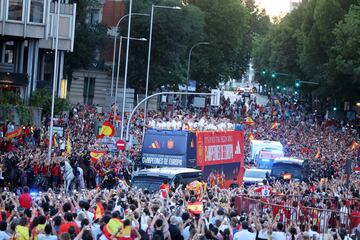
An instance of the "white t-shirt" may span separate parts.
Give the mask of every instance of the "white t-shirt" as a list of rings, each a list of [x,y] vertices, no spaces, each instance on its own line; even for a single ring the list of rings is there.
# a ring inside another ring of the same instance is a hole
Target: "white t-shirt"
[[[0,239],[3,240],[9,240],[10,238],[10,237],[6,232],[2,231],[0,231]]]
[[[319,233],[315,232],[316,231],[309,230],[309,232],[308,232],[311,239],[316,240],[320,240],[320,236]]]
[[[233,239],[236,240],[255,240],[256,236],[256,234],[252,233],[247,230],[242,230],[236,233],[235,234]]]
[[[190,226],[187,226],[187,227],[183,229],[181,233],[184,239],[185,240],[189,240],[190,238],[190,233],[189,229],[190,231]]]
[[[280,232],[276,231],[272,233],[272,240],[286,240],[286,234],[284,232]]]
[[[57,240],[57,236],[51,235],[39,234],[38,236],[38,240]]]

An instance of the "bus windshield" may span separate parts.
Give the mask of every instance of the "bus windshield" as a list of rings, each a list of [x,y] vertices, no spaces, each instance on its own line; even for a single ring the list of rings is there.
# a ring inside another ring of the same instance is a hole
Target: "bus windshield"
[[[303,166],[297,164],[285,163],[274,163],[272,167],[271,174],[271,176],[273,176],[277,178],[283,178],[285,174],[290,174],[291,178],[294,179],[301,179],[302,177]]]

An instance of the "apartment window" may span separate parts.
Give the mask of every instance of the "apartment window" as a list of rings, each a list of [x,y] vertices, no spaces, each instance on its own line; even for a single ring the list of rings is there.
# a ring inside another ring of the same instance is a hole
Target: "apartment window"
[[[89,18],[89,24],[94,25],[98,24],[100,21],[100,10],[98,9],[92,9],[91,11],[90,9]]]
[[[31,0],[30,3],[30,7],[29,22],[36,23],[43,23],[44,21],[44,0]]]
[[[91,78],[85,77],[84,80],[84,88],[83,90],[84,104],[92,104],[93,102],[95,87],[95,78]]]
[[[23,0],[8,0],[8,11],[7,20],[19,21],[23,21]]]
[[[4,63],[11,64],[13,64],[14,56],[14,43],[12,42],[7,42],[5,45],[5,59]]]

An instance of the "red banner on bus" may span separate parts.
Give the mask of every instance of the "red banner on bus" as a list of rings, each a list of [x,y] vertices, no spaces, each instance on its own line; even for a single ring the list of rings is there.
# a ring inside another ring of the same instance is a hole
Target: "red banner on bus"
[[[205,131],[196,133],[197,137],[197,166],[203,167],[204,166],[220,164],[229,163],[235,163],[239,162],[243,167],[244,161],[244,131]]]

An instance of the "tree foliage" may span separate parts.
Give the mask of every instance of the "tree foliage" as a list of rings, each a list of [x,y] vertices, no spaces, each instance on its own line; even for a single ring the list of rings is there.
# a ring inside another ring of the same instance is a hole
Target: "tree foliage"
[[[277,23],[272,25],[271,30],[266,33],[256,37],[252,54],[255,67],[258,73],[264,69],[287,73],[290,75],[287,79],[287,83],[282,83],[292,86],[295,79],[299,78],[304,81],[314,81],[319,83],[318,94],[324,98],[332,97],[333,101],[337,100],[342,101],[348,101],[357,100],[359,87],[359,73],[360,55],[357,50],[360,46],[360,37],[359,33],[360,21],[359,1],[355,0],[343,1],[345,0],[309,0],[303,2],[297,9],[293,11]],[[265,82],[260,77],[260,82]]]
[[[190,78],[197,81],[199,91],[216,86],[220,82],[235,78],[239,79],[246,70],[251,56],[252,41],[257,34],[265,33],[271,24],[267,15],[256,6],[253,0],[240,1],[236,0],[186,0],[181,4],[174,0],[139,0],[133,2],[133,12],[150,13],[152,4],[168,6],[180,6],[181,10],[155,8],[150,73],[150,89],[155,89],[164,85],[177,90],[177,84],[186,82],[189,50],[198,42],[206,41],[211,45],[202,45],[194,48],[191,58]],[[143,93],[145,85],[148,47],[144,42],[132,41],[130,51],[129,75],[130,85]],[[149,37],[149,19],[145,17],[132,17],[132,37]],[[126,27],[121,27],[121,34],[126,35]]]
[[[42,108],[43,115],[44,114],[50,114],[51,112],[51,107],[52,97],[51,92],[50,92],[46,90],[36,90],[31,96],[29,100],[30,106],[38,107]],[[55,98],[54,109],[54,113],[57,114],[63,111],[65,111],[69,110],[70,104],[68,100],[57,97]]]

